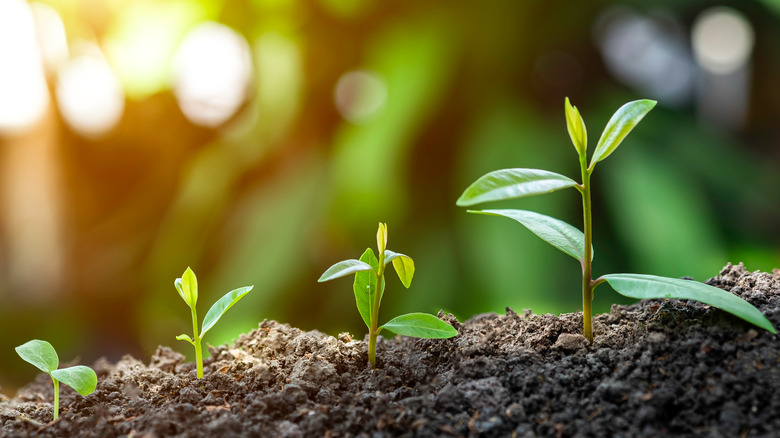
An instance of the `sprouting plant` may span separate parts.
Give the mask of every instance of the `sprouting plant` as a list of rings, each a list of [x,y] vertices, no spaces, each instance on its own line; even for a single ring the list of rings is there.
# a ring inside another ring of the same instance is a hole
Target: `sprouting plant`
[[[434,315],[423,313],[409,313],[394,318],[378,327],[378,316],[381,301],[385,287],[385,266],[391,261],[402,283],[406,288],[410,287],[415,270],[414,262],[409,256],[391,251],[386,249],[388,233],[386,224],[380,223],[377,234],[377,240],[379,259],[377,259],[372,249],[368,247],[359,260],[351,259],[342,261],[333,265],[318,279],[320,283],[355,273],[353,288],[358,310],[369,330],[369,343],[368,347],[369,361],[372,367],[376,367],[376,338],[383,329],[405,336],[430,339],[442,339],[457,336],[457,331],[448,323],[439,319]]]
[[[204,318],[200,332],[198,331],[196,306],[198,297],[198,288],[197,279],[193,271],[188,267],[183,274],[182,277],[175,280],[174,284],[180,296],[191,309],[191,313],[193,329],[193,339],[185,334],[177,336],[176,339],[186,341],[190,343],[194,346],[196,354],[197,378],[203,378],[203,366],[201,342],[206,332],[211,329],[224,314],[231,307],[253,289],[254,286],[242,287],[229,292],[212,305]]]
[[[469,206],[485,202],[505,200],[546,193],[572,187],[582,193],[584,232],[560,220],[530,211],[518,210],[485,210],[468,212],[489,215],[503,216],[515,220],[558,249],[580,261],[582,268],[583,334],[591,343],[593,339],[591,308],[594,288],[607,281],[619,294],[637,299],[654,298],[673,298],[699,301],[721,309],[776,334],[774,327],[760,311],[742,299],[728,292],[705,284],[687,280],[637,274],[608,274],[592,280],[592,258],[591,177],[596,165],[610,155],[620,144],[628,134],[657,103],[651,100],[640,100],[627,103],[618,109],[606,125],[588,165],[587,160],[587,131],[583,120],[576,107],[572,106],[567,98],[565,102],[565,114],[569,135],[579,156],[582,184],[565,176],[544,170],[520,168],[498,170],[484,175],[468,187],[457,201],[458,206]]]
[[[83,396],[89,395],[95,391],[97,383],[96,373],[89,367],[79,365],[66,368],[58,369],[59,363],[58,355],[52,345],[48,342],[40,340],[32,340],[15,348],[16,352],[22,359],[31,364],[50,376],[53,383],[54,393],[53,406],[54,410],[53,419],[57,420],[59,409],[59,383],[61,382],[71,387]]]

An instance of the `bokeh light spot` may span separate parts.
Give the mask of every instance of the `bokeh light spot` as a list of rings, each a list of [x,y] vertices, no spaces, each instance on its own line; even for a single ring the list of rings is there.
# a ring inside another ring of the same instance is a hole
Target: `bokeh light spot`
[[[209,127],[216,127],[228,120],[238,109],[247,97],[252,75],[252,63],[248,44],[242,36],[226,26],[213,22],[207,22],[196,27],[187,34],[177,51],[174,60],[174,91],[180,108],[185,116],[193,123]]]
[[[13,133],[24,131],[39,120],[48,108],[49,98],[40,51],[37,44],[34,21],[29,5],[21,0],[1,0],[0,5],[0,132]]]
[[[712,73],[721,74],[728,74],[738,69],[746,63],[752,52],[754,41],[754,32],[750,24],[744,16],[736,10],[725,7],[715,7],[705,11],[698,16],[693,26],[692,43],[696,59],[703,68]]]
[[[388,94],[386,82],[378,74],[365,70],[349,71],[340,77],[336,86],[334,96],[336,106],[342,117],[351,122],[357,124],[364,123],[380,113],[386,102]]]
[[[69,56],[69,52],[65,27],[59,14],[54,8],[46,4],[34,2],[30,4],[31,9],[34,19],[38,43],[45,66],[48,72],[53,73],[66,62]]]
[[[61,114],[66,123],[75,131],[88,138],[97,138],[107,133],[119,122],[124,110],[124,92],[119,79],[100,51],[97,46],[86,44],[76,51],[81,53],[70,60],[60,69],[56,89],[56,95]]]

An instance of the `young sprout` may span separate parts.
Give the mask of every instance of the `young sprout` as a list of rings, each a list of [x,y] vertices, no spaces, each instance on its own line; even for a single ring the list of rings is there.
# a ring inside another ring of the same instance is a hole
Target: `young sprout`
[[[231,307],[253,289],[253,286],[239,288],[229,292],[217,301],[209,310],[204,318],[200,332],[198,331],[196,306],[198,297],[198,288],[197,279],[193,271],[188,267],[183,274],[182,277],[175,280],[174,284],[180,296],[191,309],[191,313],[193,329],[193,339],[185,334],[177,336],[176,339],[186,341],[190,343],[194,346],[196,354],[197,378],[203,378],[203,366],[201,342],[206,332],[211,329],[230,307]]]
[[[324,282],[355,273],[353,288],[358,310],[369,330],[369,343],[368,347],[369,361],[373,369],[376,367],[376,338],[383,329],[405,336],[430,339],[442,339],[457,336],[457,331],[448,323],[439,319],[434,315],[423,313],[410,313],[397,317],[378,327],[378,316],[381,301],[385,287],[385,266],[391,261],[403,285],[409,289],[415,270],[414,262],[410,257],[386,249],[388,234],[386,225],[380,222],[377,234],[378,260],[370,247],[365,251],[359,260],[352,259],[339,262],[332,266],[319,278],[318,282]]]
[[[53,383],[54,393],[53,406],[54,410],[53,419],[57,420],[59,409],[59,383],[61,382],[71,387],[83,396],[89,395],[95,391],[97,383],[96,373],[88,367],[79,365],[58,370],[59,362],[58,355],[50,343],[40,340],[32,340],[15,348],[16,351],[21,358],[50,376]]]
[[[579,191],[582,196],[584,233],[572,226],[555,218],[524,210],[485,210],[468,212],[489,215],[502,216],[515,220],[555,247],[578,260],[582,267],[583,335],[592,343],[593,337],[591,308],[594,288],[607,281],[619,294],[637,299],[658,298],[673,298],[699,301],[721,309],[776,334],[774,327],[760,311],[744,300],[726,291],[694,281],[638,274],[608,274],[592,280],[592,240],[591,177],[596,165],[610,155],[620,144],[629,133],[657,103],[651,100],[638,100],[623,105],[610,119],[597,144],[589,165],[587,161],[587,131],[583,120],[576,107],[572,106],[567,98],[565,102],[565,116],[570,137],[578,154],[582,179],[581,184],[565,176],[544,170],[520,168],[500,170],[488,173],[469,186],[457,201],[457,206],[469,206],[486,202],[499,201],[547,193],[571,187]]]

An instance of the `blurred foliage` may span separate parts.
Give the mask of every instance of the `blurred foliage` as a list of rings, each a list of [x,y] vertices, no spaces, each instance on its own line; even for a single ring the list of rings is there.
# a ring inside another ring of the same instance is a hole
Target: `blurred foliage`
[[[188,353],[173,337],[188,330],[188,314],[172,284],[187,265],[199,273],[202,302],[212,302],[232,288],[254,284],[256,289],[208,337],[213,345],[226,342],[268,318],[334,335],[346,330],[362,338],[365,330],[353,307],[350,280],[319,284],[315,281],[328,266],[373,246],[377,222],[388,222],[390,246],[415,258],[418,273],[409,291],[392,284],[385,299],[386,314],[445,309],[464,320],[479,312],[529,308],[537,312],[573,312],[580,309],[579,266],[510,221],[476,219],[455,206],[455,200],[471,181],[490,170],[512,167],[544,168],[574,177],[578,172],[564,122],[563,98],[568,95],[594,131],[589,133],[593,145],[612,112],[629,99],[656,97],[627,87],[610,75],[592,35],[603,12],[616,3],[650,15],[661,10],[687,26],[711,2],[664,2],[650,10],[641,2],[564,3],[493,0],[483,2],[328,0],[140,0],[48,0],[62,16],[70,42],[83,38],[98,43],[123,81],[127,98],[124,116],[112,133],[99,140],[83,139],[56,116],[47,121],[58,131],[56,150],[62,172],[60,225],[64,235],[65,275],[46,300],[28,299],[28,291],[1,283],[0,385],[13,388],[32,376],[10,351],[31,337],[50,340],[66,363],[79,354],[84,362],[131,353],[146,361],[160,343]],[[777,1],[737,4],[756,26],[755,71],[747,123],[734,133],[698,118],[693,104],[657,107],[594,179],[595,274],[626,271],[705,280],[727,263],[745,261],[750,270],[780,267],[779,126],[780,107],[761,93],[772,91],[779,68],[777,27]],[[247,101],[230,120],[216,128],[197,127],[183,116],[172,93],[170,70],[175,50],[188,31],[203,20],[216,20],[239,32],[250,44],[254,77]],[[345,72],[370,71],[386,89],[386,97],[374,114],[359,122],[348,122],[334,102],[334,89]],[[577,194],[560,192],[539,201],[532,198],[495,206],[534,209],[578,225],[582,215]],[[601,287],[596,296],[596,313],[623,299]],[[31,132],[18,139],[0,137],[0,147],[22,146],[37,133]],[[0,269],[13,256],[0,238]]]

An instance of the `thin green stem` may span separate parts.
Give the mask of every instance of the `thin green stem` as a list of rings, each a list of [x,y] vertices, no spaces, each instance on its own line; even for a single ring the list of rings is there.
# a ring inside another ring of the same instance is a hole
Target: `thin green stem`
[[[380,305],[381,297],[384,287],[384,280],[383,276],[384,272],[384,253],[380,252],[379,257],[378,272],[376,272],[376,289],[374,295],[374,299],[371,308],[369,334],[369,342],[368,349],[369,361],[372,368],[376,368],[376,342],[378,334],[378,316]]]
[[[53,419],[56,420],[58,419],[59,403],[59,381],[52,376],[54,391],[53,409],[54,409]]]
[[[201,339],[199,335],[197,321],[197,315],[195,307],[191,307],[191,311],[193,326],[193,344],[195,348],[196,356],[197,378],[203,378],[203,367],[202,352]]]
[[[583,278],[582,282],[583,296],[583,334],[590,343],[593,343],[592,313],[593,288],[592,275],[592,218],[590,178],[592,172],[586,166],[584,155],[580,160],[583,182],[582,187],[584,231],[584,257],[582,261],[582,268]]]

